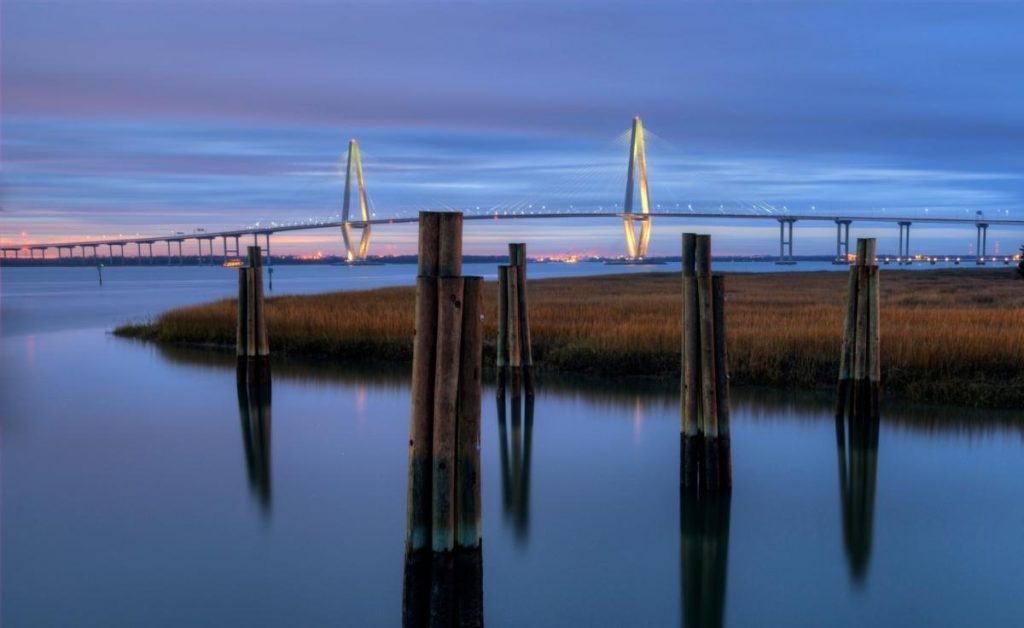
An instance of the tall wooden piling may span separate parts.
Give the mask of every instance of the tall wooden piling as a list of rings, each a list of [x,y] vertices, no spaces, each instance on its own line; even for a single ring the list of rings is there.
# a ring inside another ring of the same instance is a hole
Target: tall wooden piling
[[[463,311],[458,409],[459,423],[457,435],[456,460],[457,537],[456,546],[462,548],[479,548],[481,539],[480,432],[481,409],[483,281],[478,277],[465,277],[463,287]]]
[[[498,267],[499,310],[497,361],[499,380],[498,385],[499,395],[504,392],[506,373],[509,377],[514,395],[518,394],[521,386],[530,397],[534,394],[532,345],[530,328],[526,278],[527,274],[526,244],[522,243],[509,243],[509,264]]]
[[[713,309],[715,337],[716,406],[718,414],[718,463],[719,485],[727,487],[732,485],[730,420],[731,410],[728,376],[727,345],[725,334],[725,280],[722,275],[713,276],[712,290],[713,294]]]
[[[695,268],[696,234],[683,234],[682,301],[683,322],[682,327],[682,361],[681,375],[682,403],[681,447],[682,453],[681,482],[685,487],[696,488],[690,485],[699,478],[698,466],[703,457],[702,427],[703,423],[700,416],[700,398],[701,384],[699,374],[699,351],[700,341],[698,295]]]
[[[262,268],[260,247],[251,245],[248,249],[248,264],[239,269],[238,311],[236,333],[236,356],[246,359],[269,356],[269,345],[264,312],[264,295],[262,279]]]
[[[683,304],[681,389],[681,484],[684,489],[703,491],[728,490],[731,486],[731,458],[729,442],[729,401],[724,306],[724,279],[711,274],[711,236],[690,234],[683,234],[683,267],[682,272]]]
[[[849,270],[848,289],[848,303],[844,323],[844,336],[841,348],[837,392],[836,414],[840,417],[847,411],[851,417],[878,418],[878,398],[881,375],[879,329],[879,270],[875,262],[876,240],[872,239],[858,239],[856,264]]]
[[[434,552],[445,552],[454,549],[455,525],[455,454],[457,439],[460,363],[461,355],[463,281],[462,277],[441,277],[439,281],[437,348],[434,400],[432,463],[432,517],[432,548]]]
[[[432,469],[433,417],[438,309],[438,245],[440,214],[431,212],[421,212],[419,218],[419,246],[415,314],[414,352],[411,389],[411,412],[409,450],[406,543],[406,552],[415,552],[429,547],[432,516]]]
[[[406,571],[403,598],[403,621],[405,625],[473,625],[476,620],[466,614],[478,613],[483,608],[480,585],[480,463],[479,459],[482,338],[482,278],[461,276],[462,214],[421,212],[419,224],[419,276],[417,280],[416,322],[410,428],[406,542]]]

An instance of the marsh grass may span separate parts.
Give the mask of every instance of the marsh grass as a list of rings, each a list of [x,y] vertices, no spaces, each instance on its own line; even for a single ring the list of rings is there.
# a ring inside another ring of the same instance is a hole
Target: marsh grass
[[[881,342],[885,391],[916,400],[986,406],[1011,406],[1024,401],[1024,282],[1017,281],[1010,270],[888,271],[882,270]],[[529,293],[535,360],[540,368],[616,376],[679,376],[681,299],[678,273],[530,280]],[[835,385],[846,287],[846,273],[731,274],[726,280],[730,372],[733,383],[812,388]],[[410,360],[412,351],[414,288],[389,288],[367,291],[270,298],[265,305],[272,351],[285,353],[324,356],[337,361]],[[233,346],[235,329],[234,299],[169,311],[150,324],[120,327],[115,333],[163,342]],[[492,363],[495,328],[495,286],[486,286],[485,360]]]

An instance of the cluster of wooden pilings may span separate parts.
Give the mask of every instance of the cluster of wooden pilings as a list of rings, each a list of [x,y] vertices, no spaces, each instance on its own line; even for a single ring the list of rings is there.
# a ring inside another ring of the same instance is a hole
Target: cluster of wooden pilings
[[[526,243],[509,243],[509,264],[498,266],[498,336],[496,346],[499,396],[504,394],[507,379],[514,395],[518,395],[522,387],[528,396],[534,395],[532,346],[528,312],[526,280],[527,276]]]
[[[688,233],[682,235],[682,289],[683,293],[681,447],[681,485],[684,489],[698,491],[717,491],[731,489],[731,454],[729,425],[730,409],[724,310],[724,277],[711,274],[711,236]]]
[[[863,417],[877,419],[879,415],[878,401],[881,367],[880,362],[879,317],[879,270],[875,261],[876,239],[858,239],[855,265],[850,268],[848,282],[848,303],[844,323],[844,331],[839,370],[836,414],[841,417],[846,411],[851,418]]]
[[[412,381],[403,620],[405,626],[470,626],[482,624],[482,573],[480,511],[480,436],[482,340],[482,277],[462,277],[462,213],[421,212],[419,218],[419,265],[416,289],[415,334]]]

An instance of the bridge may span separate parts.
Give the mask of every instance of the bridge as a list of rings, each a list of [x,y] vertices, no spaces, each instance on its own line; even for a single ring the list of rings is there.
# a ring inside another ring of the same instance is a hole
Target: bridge
[[[899,230],[899,249],[894,258],[897,263],[911,263],[910,232],[913,223],[969,226],[976,230],[975,260],[980,266],[993,259],[986,253],[989,226],[1024,227],[1024,220],[1004,218],[990,219],[978,212],[975,218],[884,216],[859,214],[779,213],[767,207],[765,213],[697,211],[652,211],[649,200],[644,126],[639,116],[633,118],[629,148],[625,198],[622,211],[537,211],[465,213],[464,220],[517,220],[614,218],[621,220],[624,228],[627,259],[639,262],[647,257],[653,219],[776,221],[779,226],[779,264],[794,264],[794,224],[799,223],[834,223],[836,227],[836,262],[844,262],[850,257],[849,232],[852,222],[895,224]],[[306,222],[262,225],[233,230],[210,232],[199,230],[192,233],[177,232],[171,235],[130,237],[69,242],[42,243],[0,246],[1,259],[21,259],[23,251],[31,259],[45,259],[48,251],[56,251],[57,260],[74,257],[112,260],[126,258],[125,247],[135,247],[134,258],[155,260],[154,245],[164,244],[166,263],[171,264],[176,254],[178,263],[184,262],[183,246],[185,242],[196,241],[199,261],[216,260],[215,243],[220,240],[220,259],[241,257],[243,238],[252,238],[253,245],[263,244],[263,253],[269,257],[272,234],[323,229],[340,229],[347,261],[357,263],[368,258],[372,227],[417,222],[415,217],[371,218],[358,141],[349,140],[342,210],[339,220],[311,220]],[[353,182],[358,214],[353,218]],[[357,244],[354,238],[356,229],[362,231]],[[102,257],[100,247],[106,247],[106,255]]]

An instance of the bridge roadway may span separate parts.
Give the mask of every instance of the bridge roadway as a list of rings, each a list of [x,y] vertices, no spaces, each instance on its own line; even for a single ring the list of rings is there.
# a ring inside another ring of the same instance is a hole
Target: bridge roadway
[[[679,218],[703,220],[776,220],[780,227],[780,262],[793,261],[793,225],[797,222],[831,222],[837,225],[836,259],[845,259],[849,253],[849,227],[853,222],[896,223],[900,230],[898,261],[910,259],[909,244],[910,226],[914,223],[959,225],[973,225],[977,231],[977,259],[982,264],[986,254],[988,226],[1024,226],[1024,219],[885,216],[846,214],[759,214],[727,212],[660,211],[647,214],[599,212],[562,212],[464,214],[467,221],[486,220],[613,218],[639,220],[651,218]],[[262,234],[265,240],[264,254],[270,255],[270,235],[278,233],[345,227],[343,219],[290,224],[276,224],[213,232],[204,231],[158,236],[146,236],[82,241],[0,246],[4,260],[12,251],[16,260],[22,251],[28,251],[30,258],[35,259],[37,251],[43,259],[47,250],[56,249],[60,259],[66,250],[71,258],[76,248],[81,250],[81,257],[85,257],[87,248],[92,250],[92,257],[98,257],[98,246],[108,246],[108,257],[113,258],[115,246],[120,249],[120,257],[124,257],[124,246],[136,245],[136,257],[143,257],[143,246],[147,246],[149,258],[154,257],[153,244],[166,243],[168,262],[172,254],[172,244],[176,245],[179,261],[182,257],[182,243],[191,240],[197,240],[200,260],[204,257],[203,242],[208,243],[210,259],[214,256],[214,240],[222,239],[222,257],[240,256],[240,238],[251,236],[257,245]],[[368,226],[417,223],[418,217],[376,218],[368,221],[349,220],[347,225],[356,229]]]

